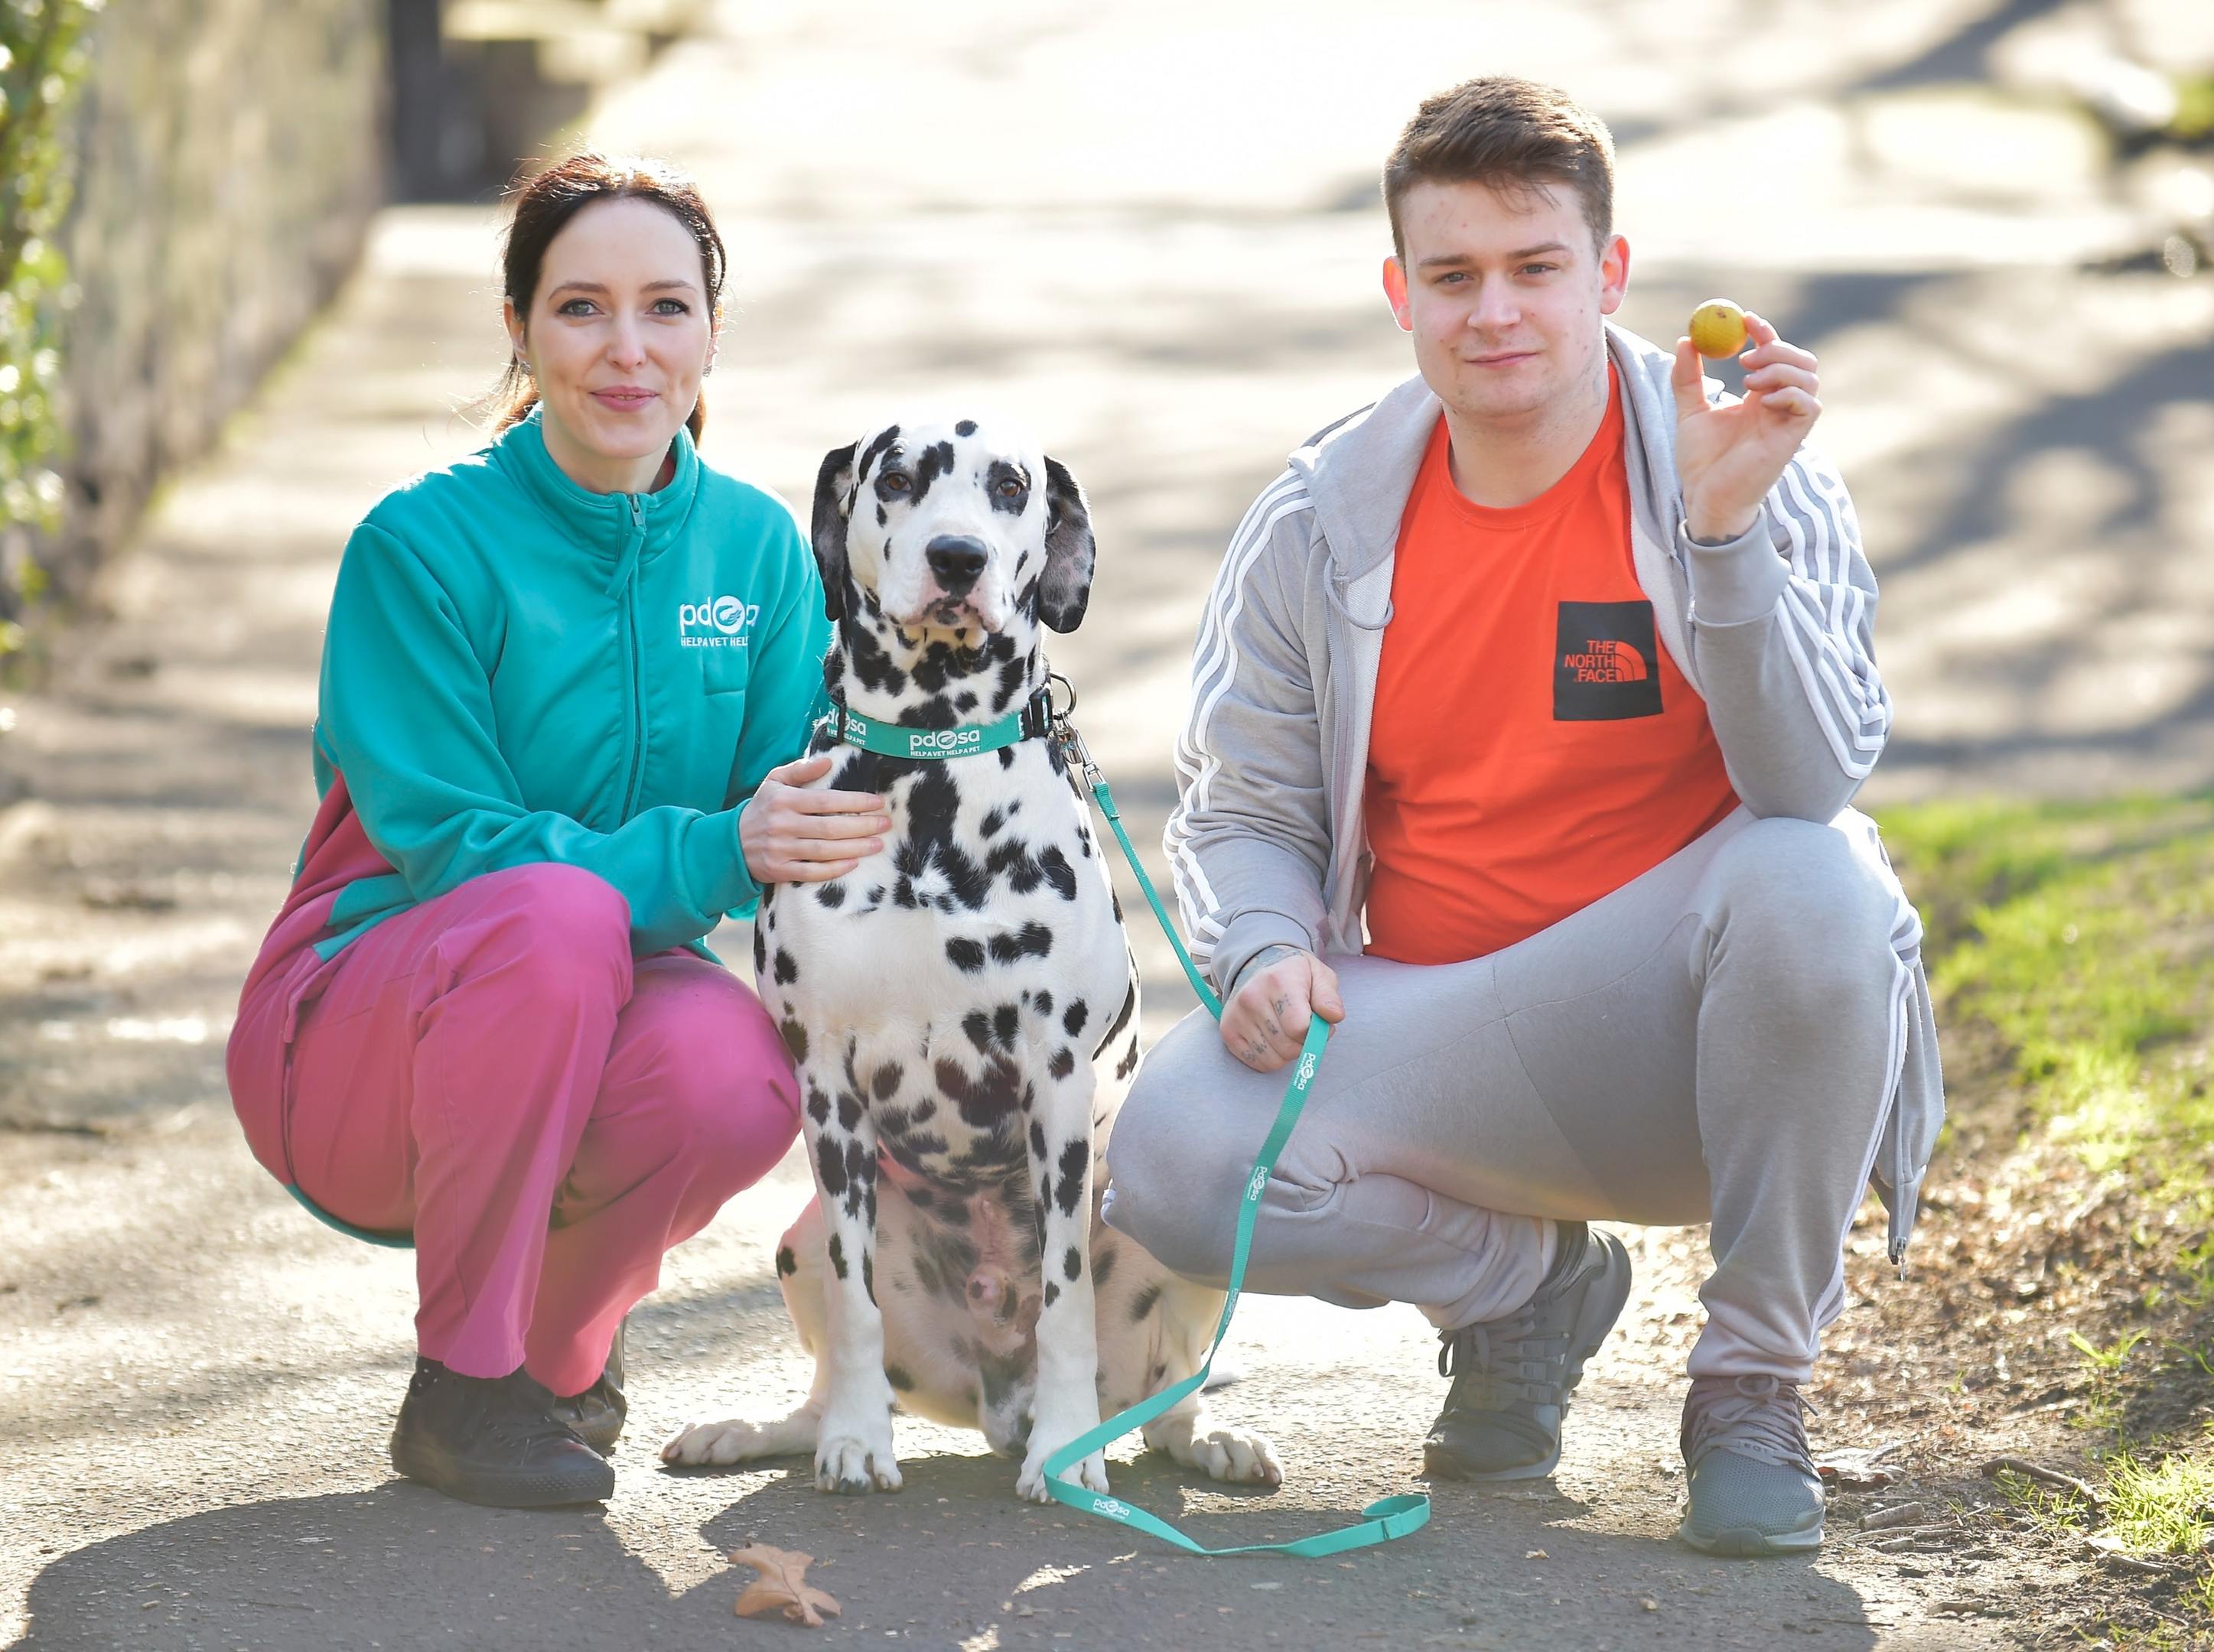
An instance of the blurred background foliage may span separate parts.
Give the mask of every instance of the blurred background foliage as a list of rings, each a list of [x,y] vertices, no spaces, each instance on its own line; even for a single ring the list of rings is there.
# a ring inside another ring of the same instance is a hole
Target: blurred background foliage
[[[57,235],[70,202],[72,175],[69,113],[89,66],[84,30],[101,0],[0,0],[0,545],[14,553],[0,555],[0,660],[21,648],[25,634],[13,614],[40,593],[45,574],[32,551],[36,534],[58,528],[64,491],[52,464],[66,438],[57,400],[65,318],[76,295]]]

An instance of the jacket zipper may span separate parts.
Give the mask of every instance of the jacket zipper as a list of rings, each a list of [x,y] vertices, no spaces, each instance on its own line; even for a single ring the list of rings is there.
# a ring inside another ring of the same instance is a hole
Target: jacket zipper
[[[627,823],[633,815],[641,777],[645,735],[641,662],[636,615],[636,575],[625,582],[621,619],[628,660],[632,729],[631,759],[619,823]],[[645,530],[642,501],[636,494],[625,497],[631,510],[633,532],[641,548]]]

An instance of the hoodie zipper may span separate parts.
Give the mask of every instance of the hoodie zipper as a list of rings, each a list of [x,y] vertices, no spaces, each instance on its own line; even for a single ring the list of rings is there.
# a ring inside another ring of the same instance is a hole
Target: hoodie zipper
[[[645,735],[641,661],[636,611],[636,560],[646,532],[642,499],[638,495],[626,495],[632,518],[633,539],[624,558],[633,571],[624,582],[621,597],[621,619],[628,662],[628,683],[631,715],[631,758],[619,823],[627,823],[633,815],[641,777]]]

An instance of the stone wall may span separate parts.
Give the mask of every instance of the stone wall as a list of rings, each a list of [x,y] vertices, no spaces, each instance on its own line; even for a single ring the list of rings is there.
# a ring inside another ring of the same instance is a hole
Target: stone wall
[[[201,451],[352,268],[385,184],[386,15],[384,0],[109,0],[93,35],[93,64],[79,109],[77,189],[65,242],[80,299],[67,330],[64,379],[72,450],[60,466],[70,486],[63,539],[40,555],[63,594],[82,594],[99,560],[126,533],[161,473]]]

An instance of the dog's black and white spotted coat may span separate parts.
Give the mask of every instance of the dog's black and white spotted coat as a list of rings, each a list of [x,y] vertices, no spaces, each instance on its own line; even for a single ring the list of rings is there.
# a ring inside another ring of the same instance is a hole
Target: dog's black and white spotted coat
[[[682,1429],[663,1450],[670,1461],[726,1463],[815,1446],[817,1486],[839,1492],[898,1488],[893,1408],[982,1429],[995,1452],[1024,1454],[1018,1492],[1043,1502],[1044,1459],[1102,1418],[1198,1369],[1221,1309],[1221,1293],[1175,1276],[1098,1219],[1100,1155],[1138,1054],[1138,982],[1099,843],[1054,741],[1037,738],[990,753],[946,760],[891,758],[845,747],[824,787],[882,793],[892,821],[882,850],[837,881],[765,891],[755,935],[755,976],[796,1061],[818,1192],[776,1255],[787,1309],[817,1369],[808,1401],[779,1423],[705,1422]],[[1040,626],[1073,631],[1088,603],[1096,547],[1084,496],[1067,469],[1028,442],[963,420],[908,419],[827,454],[818,476],[811,533],[836,634],[824,667],[830,697],[872,722],[923,729],[991,722],[1020,708],[1046,686]],[[1225,1478],[1274,1483],[1281,1477],[1267,1441],[1211,1424],[1197,1393],[1145,1429],[1147,1443]],[[1092,1453],[1076,1477],[1105,1491],[1104,1457]]]

